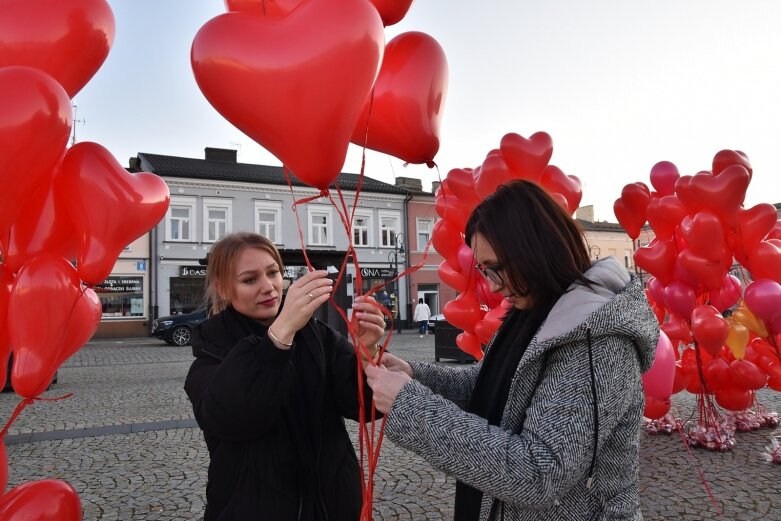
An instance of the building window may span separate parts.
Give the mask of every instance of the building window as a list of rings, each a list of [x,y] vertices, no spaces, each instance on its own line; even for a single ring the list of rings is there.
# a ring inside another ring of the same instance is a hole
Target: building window
[[[327,207],[310,206],[308,209],[308,220],[309,244],[316,246],[329,246],[333,245],[332,234],[332,217],[331,208]]]
[[[144,317],[143,282],[143,277],[123,276],[113,276],[95,286],[94,290],[100,299],[103,317]]]
[[[219,240],[231,231],[232,225],[232,201],[225,199],[204,199],[203,206],[204,212],[204,229],[203,242],[214,242]]]
[[[625,250],[624,255],[625,267],[627,268],[631,268],[632,266],[632,254],[631,250]]]
[[[354,246],[362,246],[366,247],[372,245],[371,222],[371,214],[356,213],[355,213],[353,221],[353,229],[352,233]]]
[[[281,203],[268,203],[255,201],[255,229],[257,233],[264,236],[276,244],[281,244],[280,232],[281,226]]]
[[[380,247],[392,248],[396,248],[396,237],[400,230],[400,216],[396,213],[381,213],[379,217],[380,221]]]
[[[194,198],[176,197],[172,197],[166,217],[166,241],[173,241],[188,242],[194,240],[195,232],[194,226],[195,206],[196,202]]]
[[[433,219],[421,219],[416,219],[417,237],[417,245],[418,251],[424,251],[431,237],[431,233],[433,225]]]

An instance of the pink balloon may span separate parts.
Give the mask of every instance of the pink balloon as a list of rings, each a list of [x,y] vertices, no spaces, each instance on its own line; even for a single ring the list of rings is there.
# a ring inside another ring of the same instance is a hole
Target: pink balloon
[[[683,318],[688,318],[696,305],[696,296],[694,290],[686,284],[678,280],[676,280],[667,285],[664,291],[664,304],[669,310]]]
[[[745,291],[744,297],[746,304],[755,316],[763,321],[767,325],[773,327],[777,321],[781,327],[781,320],[777,320],[781,315],[781,284],[775,281],[767,279],[756,280],[749,284]]]
[[[736,304],[741,296],[742,290],[742,285],[739,279],[733,275],[727,275],[721,288],[709,292],[710,304],[714,306],[719,312],[723,312]]]
[[[462,273],[465,274],[470,274],[474,270],[476,263],[473,250],[469,246],[465,244],[461,244],[458,249],[457,255],[458,259],[458,263]]]
[[[660,161],[653,166],[650,173],[650,180],[652,185],[656,190],[660,197],[674,194],[675,184],[680,176],[677,166],[668,161]]]
[[[675,374],[675,351],[671,341],[663,331],[660,331],[653,364],[648,372],[642,376],[643,386],[646,395],[661,400],[666,400],[672,395],[673,382]]]
[[[648,285],[648,289],[654,301],[660,306],[664,306],[665,302],[665,296],[664,291],[665,287],[663,283],[657,278],[654,277],[649,280]]]

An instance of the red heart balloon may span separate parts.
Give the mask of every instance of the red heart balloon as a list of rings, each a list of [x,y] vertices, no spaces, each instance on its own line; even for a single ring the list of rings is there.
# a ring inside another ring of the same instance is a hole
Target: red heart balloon
[[[664,303],[667,309],[682,318],[688,319],[696,305],[696,295],[694,291],[690,286],[679,280],[674,280],[664,288]],[[682,338],[680,335],[675,338]]]
[[[714,157],[712,163],[712,172],[714,176],[718,176],[722,172],[728,167],[734,165],[739,165],[745,168],[751,177],[752,173],[753,173],[749,159],[745,153],[735,150],[720,150]]]
[[[105,0],[3,0],[0,4],[0,32],[3,36],[0,40],[0,67],[17,65],[35,68],[47,73],[59,82],[70,97],[74,97],[97,71],[105,60],[114,39],[115,23],[111,9]]]
[[[7,237],[10,227],[16,220],[18,212],[36,188],[50,183],[55,168],[62,155],[71,131],[72,111],[69,96],[52,77],[40,71],[27,67],[6,67],[0,69],[0,123],[0,184],[3,188],[0,197],[0,237]]]
[[[435,206],[437,214],[441,217],[450,221],[457,229],[461,231],[465,230],[467,217],[469,217],[469,213],[461,202],[452,194],[448,195],[441,195],[435,198]]]
[[[671,402],[669,398],[663,400],[650,396],[646,396],[645,401],[643,415],[645,417],[653,420],[663,418],[669,411],[671,406]]]
[[[675,343],[681,342],[685,344],[690,344],[694,342],[689,325],[679,315],[670,314],[666,323],[665,321],[660,327],[671,340]]]
[[[716,290],[720,288],[728,269],[724,267],[721,262],[716,261],[712,261],[695,253],[689,248],[678,253],[677,266],[679,270],[676,274],[677,278],[681,278],[693,287],[697,287],[701,286],[708,290]]]
[[[29,260],[20,271],[12,287],[8,308],[8,320],[10,339],[14,354],[14,363],[12,373],[12,383],[17,394],[29,398],[36,397],[46,389],[59,366],[87,342],[99,325],[102,309],[99,299],[91,289],[82,287],[75,269],[68,261],[61,257],[45,254]],[[47,321],[40,321],[40,316],[45,316]]]
[[[435,223],[432,232],[432,244],[438,253],[453,266],[458,266],[458,249],[463,242],[462,230],[458,229],[450,220],[442,219]]]
[[[512,180],[513,176],[505,160],[503,155],[490,155],[486,157],[478,172],[474,182],[476,194],[480,200],[484,199],[495,192],[499,186]]]
[[[646,210],[651,200],[650,191],[644,183],[638,182],[625,185],[622,190],[621,197],[614,202],[614,213],[618,221],[626,231],[630,238],[635,239],[639,236],[641,230],[646,221]]]
[[[698,345],[714,357],[718,356],[727,338],[729,330],[729,326],[719,312],[713,306],[707,305],[699,305],[693,311],[691,317],[691,327],[692,333]]]
[[[89,284],[99,284],[110,274],[117,258],[124,247],[150,230],[164,217],[168,207],[170,196],[166,183],[157,175],[143,172],[131,174],[120,165],[107,149],[96,143],[82,142],[70,148],[63,159],[61,173],[58,177],[55,189],[55,198],[65,201],[76,227],[80,230],[81,248],[78,259],[78,271],[82,280]]]
[[[444,312],[445,316],[450,323],[455,326],[466,331],[473,331],[475,324],[482,319],[485,312],[482,311],[476,297],[473,293],[463,293],[454,300],[447,303],[444,307]]]
[[[684,218],[681,224],[680,229],[682,235],[691,250],[695,253],[710,261],[717,262],[721,259],[724,254],[725,246],[725,238],[723,226],[719,218],[707,211],[702,211],[697,213],[693,216]]]
[[[386,27],[397,23],[402,20],[407,13],[412,3],[412,0],[371,0],[371,2],[375,7],[380,15],[384,24]]]
[[[438,268],[438,272],[440,279],[460,293],[462,293],[467,290],[469,283],[467,276],[456,270],[450,265],[448,261],[443,261]]]
[[[777,211],[774,205],[767,203],[762,203],[756,205],[749,209],[744,209],[740,208],[738,211],[738,231],[740,239],[740,245],[747,256],[769,232],[773,229],[777,222]]]
[[[753,391],[740,389],[731,386],[723,389],[719,389],[715,393],[716,402],[726,410],[738,412],[746,410],[754,404],[754,397],[755,395]]]
[[[574,213],[579,206],[582,196],[582,185],[579,177],[564,174],[559,168],[554,165],[547,165],[543,171],[540,183],[550,194],[561,194],[566,200],[566,207],[570,214]]]
[[[778,220],[776,223],[767,235],[766,239],[781,239],[781,220]]]
[[[673,277],[676,260],[676,251],[675,247],[671,241],[655,240],[648,245],[637,249],[633,255],[636,265],[660,280],[661,283],[666,286],[673,281]]]
[[[712,393],[729,385],[730,385],[732,376],[729,364],[721,358],[713,358],[703,369],[703,375],[709,392]]]
[[[224,2],[227,10],[234,12],[242,12],[271,17],[279,18],[285,16],[296,7],[304,2],[304,0],[225,0]]]
[[[0,264],[0,385],[4,385],[8,376],[7,373],[7,364],[10,351],[10,342],[8,336],[8,329],[7,325],[8,315],[8,304],[11,290],[14,278],[13,273],[8,269],[4,265]],[[4,490],[4,487],[0,487],[0,491]]]
[[[680,175],[676,166],[672,163],[668,161],[660,161],[653,166],[650,173],[650,181],[660,197],[674,194],[675,184]]]
[[[676,182],[676,193],[680,199],[691,213],[706,209],[719,216],[726,227],[735,228],[738,224],[737,212],[743,202],[750,179],[749,173],[742,165],[731,165],[724,169],[717,177],[702,171],[694,176],[683,176]]]
[[[447,90],[448,68],[444,52],[436,40],[423,32],[407,32],[397,36],[386,45],[381,68],[373,89],[373,96],[367,100],[352,136],[352,143],[397,157],[409,163],[430,163],[440,148],[439,130]]]
[[[62,480],[46,479],[19,485],[0,497],[0,521],[82,521],[82,511],[78,494],[72,486]]]
[[[675,195],[670,195],[657,198],[652,198],[648,204],[647,209],[647,220],[649,225],[653,230],[657,238],[664,240],[669,240],[673,238],[675,231],[683,219],[687,214],[687,209]]]
[[[733,383],[739,388],[750,390],[758,390],[766,386],[768,376],[761,371],[754,363],[746,360],[733,360],[729,365]]]
[[[553,148],[552,138],[546,132],[537,132],[527,139],[515,133],[508,133],[501,139],[500,146],[501,151],[508,165],[513,172],[515,177],[534,181],[539,183],[544,169],[552,156]]]
[[[17,272],[28,259],[46,252],[71,260],[77,259],[80,244],[76,230],[64,201],[55,197],[54,183],[41,185],[23,205],[11,229],[9,237],[0,237],[0,242],[3,246],[5,264],[10,270]]]
[[[456,168],[449,171],[446,178],[448,186],[452,192],[465,206],[471,212],[479,204],[480,200],[476,194],[473,179],[472,169],[462,169]]]
[[[191,62],[196,80],[204,96],[225,118],[276,156],[303,182],[325,190],[340,172],[355,125],[377,75],[383,51],[383,26],[376,9],[364,0],[333,0],[328,2],[312,1],[303,3],[283,18],[270,18],[239,12],[231,12],[215,17],[204,25],[193,39]]]
[[[458,335],[456,339],[456,343],[460,349],[478,360],[481,360],[483,356],[482,348],[479,339],[475,334],[469,332],[465,332]]]
[[[769,279],[781,284],[781,240],[777,239],[771,239],[766,241],[761,241],[748,256],[748,261],[746,266],[751,272],[753,280],[764,279]]]

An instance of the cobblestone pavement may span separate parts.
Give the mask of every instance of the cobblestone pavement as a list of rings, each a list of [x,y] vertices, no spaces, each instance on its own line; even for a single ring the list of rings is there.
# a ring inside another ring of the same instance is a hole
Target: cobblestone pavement
[[[69,482],[79,491],[86,520],[198,520],[203,516],[207,453],[181,385],[192,357],[188,348],[171,347],[151,338],[91,342],[64,364],[59,373],[59,382],[47,394],[50,398],[73,392],[72,398],[50,402],[38,402],[26,409],[11,428],[8,438],[9,486],[44,478],[60,478]],[[690,457],[679,436],[641,434],[641,490],[645,520],[675,519],[689,521],[708,519],[749,520],[781,520],[781,466],[762,463],[760,454],[770,438],[770,430],[737,435],[738,446],[730,453],[720,454],[698,450]],[[384,441],[375,480],[374,519],[380,521],[430,520],[451,519],[454,483],[423,460]],[[390,349],[408,359],[434,361],[434,336],[421,338],[412,330],[394,336]],[[0,418],[7,419],[19,400],[12,392],[0,395]],[[772,410],[779,410],[779,394],[762,392],[759,399]],[[717,514],[697,470],[701,470],[722,515]],[[683,414],[691,414],[694,404],[691,399],[679,405]],[[348,422],[355,439],[356,424]]]

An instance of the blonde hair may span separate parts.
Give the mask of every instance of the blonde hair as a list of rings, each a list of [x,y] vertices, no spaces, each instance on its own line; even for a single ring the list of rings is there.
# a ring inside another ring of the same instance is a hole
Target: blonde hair
[[[230,298],[233,292],[233,279],[235,272],[237,260],[242,251],[247,248],[254,248],[265,251],[271,255],[279,266],[281,272],[283,268],[283,263],[278,250],[270,240],[263,236],[256,233],[246,232],[239,232],[227,235],[214,244],[208,256],[208,262],[206,278],[206,300],[209,306],[209,315],[212,316],[221,312],[230,304]],[[229,297],[224,299],[220,294],[220,290]]]

